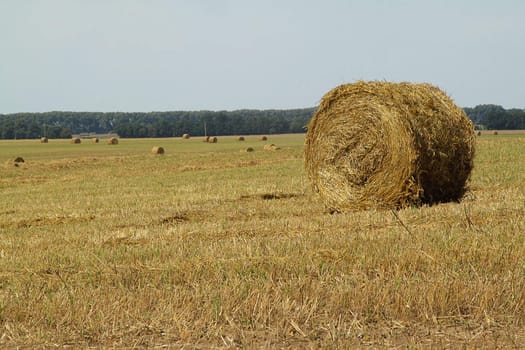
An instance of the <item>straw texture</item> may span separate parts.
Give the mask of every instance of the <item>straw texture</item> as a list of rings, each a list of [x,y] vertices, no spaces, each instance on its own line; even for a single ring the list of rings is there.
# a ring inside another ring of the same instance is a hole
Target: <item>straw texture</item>
[[[458,201],[467,189],[467,184],[473,165],[475,135],[473,125],[465,114],[442,90],[429,84],[376,82],[359,82],[337,86],[324,96],[316,112],[309,122],[305,145],[305,166],[310,182],[325,204],[331,211],[339,211],[376,208],[397,208],[428,203]]]

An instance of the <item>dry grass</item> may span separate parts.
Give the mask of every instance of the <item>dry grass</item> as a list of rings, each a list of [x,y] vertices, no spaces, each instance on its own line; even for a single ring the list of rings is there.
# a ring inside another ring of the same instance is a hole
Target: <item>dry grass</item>
[[[428,84],[375,82],[360,82],[338,86],[324,96],[318,109],[308,125],[305,148],[305,164],[312,186],[329,209],[336,211],[376,208],[395,208],[460,200],[465,192],[473,164],[475,138],[474,127],[463,111],[440,89]]]
[[[0,214],[0,348],[161,348],[190,349],[267,348],[521,348],[525,347],[525,221],[524,134],[479,137],[471,190],[462,202],[402,209],[398,211],[375,210],[329,215],[309,188],[302,160],[304,135],[274,136],[283,151],[240,154],[237,139],[225,137],[212,149],[198,140],[165,139],[129,140],[116,148],[101,148],[93,144],[67,148],[68,140],[56,140],[43,150],[36,141],[0,141],[0,163],[20,155],[32,163],[26,169],[2,168]],[[156,158],[147,153],[158,142],[175,147],[178,153]],[[245,141],[248,148],[259,145],[257,139]]]

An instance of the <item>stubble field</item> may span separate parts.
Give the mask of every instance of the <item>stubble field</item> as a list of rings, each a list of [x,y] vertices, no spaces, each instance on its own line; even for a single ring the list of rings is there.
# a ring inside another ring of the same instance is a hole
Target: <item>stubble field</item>
[[[264,143],[249,135],[243,143],[232,137],[220,137],[217,144],[203,143],[202,138],[180,139],[121,139],[118,145],[94,144],[87,140],[75,145],[66,140],[51,140],[45,145],[36,140],[0,141],[0,348],[169,348],[173,349],[258,348],[387,348],[408,346],[442,348],[525,348],[525,133],[479,136],[470,192],[462,202],[393,211],[362,211],[331,215],[308,186],[303,163],[304,135],[272,135],[266,143],[274,143],[282,149],[264,152]],[[152,146],[165,147],[165,156],[150,155]],[[15,167],[11,161],[19,155],[26,161]],[[251,146],[255,152],[239,152]]]

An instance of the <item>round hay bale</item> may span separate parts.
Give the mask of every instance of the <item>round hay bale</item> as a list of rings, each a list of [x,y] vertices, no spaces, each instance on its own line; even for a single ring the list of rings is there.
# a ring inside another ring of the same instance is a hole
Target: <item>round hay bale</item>
[[[242,136],[240,136],[236,139],[239,141],[245,141],[245,138]]]
[[[205,136],[203,140],[203,142],[209,142],[210,136]]]
[[[429,84],[376,82],[359,82],[338,86],[327,93],[322,99],[320,105],[308,124],[305,146],[305,167],[312,186],[330,210],[337,211],[376,208],[394,208],[459,200],[467,190],[466,183],[473,167],[475,136],[473,125],[464,112],[440,89]]]
[[[217,137],[213,136],[214,137],[210,137],[208,140],[209,143],[217,143],[218,141]]]
[[[246,147],[248,148],[241,149],[240,152],[246,153],[250,152],[254,152],[254,148],[250,147]]]
[[[93,138],[92,137],[92,142],[95,143],[99,143],[99,138],[97,137]]]
[[[262,136],[258,139],[261,141],[267,141],[268,140],[267,136]]]
[[[164,148],[159,146],[156,146],[152,148],[151,153],[155,155],[163,155],[165,152]]]
[[[184,139],[190,139],[190,135],[186,133],[187,134],[183,134],[182,137]]]
[[[477,131],[477,136],[481,136],[482,135],[481,131]]]
[[[23,163],[26,161],[21,157],[16,157],[13,161],[13,163]]]
[[[112,137],[108,140],[108,144],[111,145],[117,145],[119,142],[117,138],[113,137]]]
[[[73,138],[71,140],[72,145],[73,144],[79,144],[81,143],[81,139],[77,137]]]
[[[41,137],[40,142],[43,143],[48,143],[48,138],[46,137]]]
[[[498,131],[495,130],[491,133],[494,135],[498,135]]]

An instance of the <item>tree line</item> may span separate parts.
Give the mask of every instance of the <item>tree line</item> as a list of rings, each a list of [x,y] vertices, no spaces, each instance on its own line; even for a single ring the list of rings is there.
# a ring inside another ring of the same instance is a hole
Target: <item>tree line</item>
[[[153,137],[176,137],[186,133],[194,136],[211,135],[240,135],[263,134],[298,133],[305,132],[305,128],[316,107],[299,109],[277,110],[200,111],[147,112],[111,112],[107,113],[89,112],[68,112],[62,111],[39,113],[0,114],[0,139],[32,139],[44,136],[51,138],[70,138],[74,134],[85,132],[106,133],[115,132],[121,137],[132,137],[136,138]],[[480,105],[473,108],[464,108],[466,114],[471,118],[478,128],[491,129],[525,129],[525,109],[506,109],[497,105]]]

